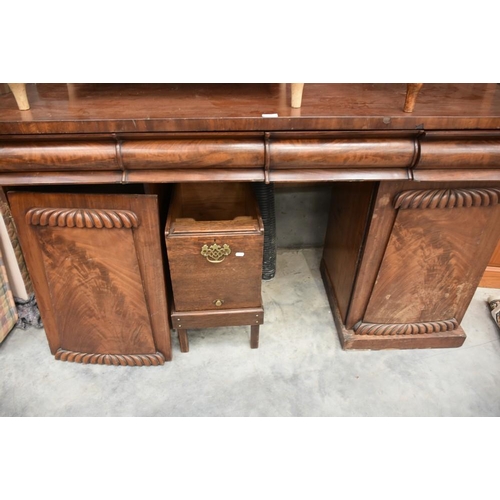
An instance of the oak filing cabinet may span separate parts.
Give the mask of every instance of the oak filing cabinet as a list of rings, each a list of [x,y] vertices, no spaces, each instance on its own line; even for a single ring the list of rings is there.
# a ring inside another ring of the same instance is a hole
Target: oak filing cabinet
[[[181,351],[189,352],[187,329],[251,325],[250,346],[257,349],[259,340],[259,325],[263,323],[264,314],[261,296],[261,288],[264,230],[263,224],[255,197],[249,183],[215,183],[211,184],[183,183],[175,186],[170,205],[165,231],[168,259],[173,293],[172,326],[178,333]]]

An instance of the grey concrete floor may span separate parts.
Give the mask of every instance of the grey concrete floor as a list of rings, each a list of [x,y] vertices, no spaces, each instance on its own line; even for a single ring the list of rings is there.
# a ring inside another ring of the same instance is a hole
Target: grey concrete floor
[[[345,351],[341,349],[318,269],[321,249],[279,250],[276,279],[262,283],[266,322],[261,328],[260,349],[250,350],[248,327],[190,331],[190,353],[180,353],[176,335],[173,340],[173,361],[160,367],[116,367],[78,364],[55,361],[49,351],[44,331],[32,328],[25,331],[14,329],[0,347],[0,416],[500,416],[500,333],[489,314],[486,299],[491,295],[500,294],[500,290],[478,288],[462,324],[468,336],[463,346],[455,349],[368,351]]]

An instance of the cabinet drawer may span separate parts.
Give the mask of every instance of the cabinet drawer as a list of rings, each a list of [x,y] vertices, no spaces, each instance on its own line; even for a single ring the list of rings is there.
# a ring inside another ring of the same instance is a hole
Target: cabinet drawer
[[[237,235],[229,233],[203,236],[186,236],[167,238],[167,246],[176,311],[226,309],[257,307],[261,306],[261,285],[263,234],[249,234]]]

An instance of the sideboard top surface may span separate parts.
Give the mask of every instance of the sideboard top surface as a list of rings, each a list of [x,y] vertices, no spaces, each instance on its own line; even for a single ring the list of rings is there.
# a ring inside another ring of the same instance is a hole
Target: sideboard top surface
[[[42,83],[26,85],[31,108],[27,111],[18,111],[13,95],[9,93],[0,95],[0,134],[48,134],[71,133],[75,134],[157,132],[333,130],[500,130],[500,85],[493,83],[459,84],[424,84],[413,113],[402,112],[407,84],[343,84],[309,83],[305,85],[301,109],[292,109],[290,103],[290,84],[269,83],[251,84],[57,84]]]

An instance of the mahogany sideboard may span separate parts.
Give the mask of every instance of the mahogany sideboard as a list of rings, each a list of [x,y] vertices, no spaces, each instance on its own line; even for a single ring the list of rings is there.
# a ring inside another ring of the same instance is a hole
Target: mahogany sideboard
[[[167,303],[162,218],[157,192],[170,183],[225,181],[280,183],[331,182],[332,199],[321,269],[339,335],[344,349],[459,347],[466,337],[460,323],[500,236],[500,90],[496,84],[424,84],[413,113],[402,112],[407,84],[306,84],[301,109],[290,108],[290,84],[122,84],[27,84],[31,110],[19,111],[11,94],[0,95],[0,185],[7,192],[37,296],[51,351],[58,359],[95,363],[141,365],[161,364],[172,357]]]

